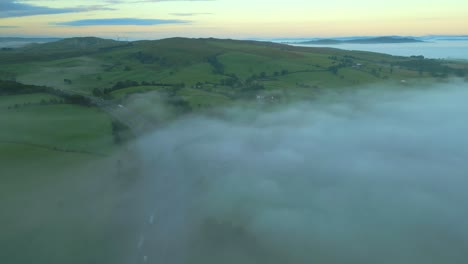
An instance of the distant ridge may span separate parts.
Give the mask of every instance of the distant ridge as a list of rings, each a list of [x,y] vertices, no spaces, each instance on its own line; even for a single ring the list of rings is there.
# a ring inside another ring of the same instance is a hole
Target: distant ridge
[[[94,37],[75,37],[73,38],[69,38],[43,44],[39,45],[35,44],[28,45],[22,48],[28,50],[34,50],[38,49],[43,50],[55,50],[53,51],[62,50],[78,50],[82,49],[91,50],[97,50],[101,48],[105,48],[122,44],[126,42],[117,41],[109,39],[105,39]]]
[[[349,44],[374,44],[397,43],[411,43],[424,42],[422,41],[414,38],[404,37],[374,37],[370,38],[363,38],[347,40],[331,39],[322,39],[300,42],[294,43],[297,44],[318,44],[326,45]]]
[[[13,37],[0,37],[0,42],[10,42],[14,41],[21,42],[36,42],[40,43],[51,42],[61,40],[61,38],[31,38]]]
[[[53,42],[61,40],[60,38],[31,38],[11,37],[0,37],[0,47],[5,48],[16,48],[25,46],[33,43],[40,44]]]
[[[95,37],[76,37],[72,38],[62,39],[58,41],[39,44],[35,43],[24,46],[17,49],[24,52],[32,52],[39,55],[42,54],[54,54],[61,57],[68,57],[74,55],[82,55],[91,54],[104,51],[127,46],[132,44],[127,42],[108,39],[104,39]]]

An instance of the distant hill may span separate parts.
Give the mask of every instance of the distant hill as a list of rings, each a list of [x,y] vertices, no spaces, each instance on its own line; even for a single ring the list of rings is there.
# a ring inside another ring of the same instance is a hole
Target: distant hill
[[[301,42],[297,43],[300,44],[319,44],[326,45],[347,44],[376,44],[399,43],[410,43],[423,42],[423,41],[415,39],[416,38],[400,37],[374,37],[372,38],[363,38],[347,40],[329,39],[323,39]]]
[[[340,44],[344,43],[344,41],[333,39],[318,39],[320,40],[307,41],[299,43],[302,44],[316,44],[331,45]]]
[[[17,52],[21,52],[21,57],[10,52],[11,56],[2,58],[7,62],[39,61],[59,59],[89,55],[114,49],[116,48],[125,47],[132,44],[127,42],[123,42],[107,39],[103,39],[95,37],[77,37],[75,38],[61,39],[57,41],[42,43],[34,43],[13,49]],[[8,48],[3,48],[3,50],[12,50]]]
[[[346,42],[348,43],[367,44],[371,44],[390,43],[405,43],[422,42],[424,42],[413,38],[401,37],[377,37],[375,38],[364,39],[350,40]]]
[[[74,38],[69,38],[43,44],[33,44],[26,46],[21,49],[24,51],[51,51],[55,52],[64,51],[72,51],[87,50],[89,51],[94,50],[98,50],[102,48],[106,48],[114,46],[120,45],[125,42],[123,42],[107,39],[103,39],[95,37],[78,37]]]
[[[56,41],[61,40],[60,38],[29,38],[11,37],[0,37],[0,42],[27,42],[31,43],[35,42],[40,43],[44,43]]]
[[[60,40],[60,38],[29,38],[9,37],[0,37],[0,48],[16,48],[25,46],[29,44],[36,43],[45,43],[52,42]]]

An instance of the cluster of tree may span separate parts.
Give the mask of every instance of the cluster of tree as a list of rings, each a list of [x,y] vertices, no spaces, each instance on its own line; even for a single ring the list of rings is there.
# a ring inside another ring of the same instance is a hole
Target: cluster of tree
[[[458,69],[452,68],[448,66],[442,61],[437,60],[433,59],[426,59],[422,56],[412,56],[413,59],[399,62],[396,64],[407,69],[417,71],[421,74],[425,71],[435,77],[447,77],[452,74],[457,76],[462,77],[466,76],[467,70],[462,69]]]
[[[213,73],[215,74],[219,74],[223,75],[225,71],[224,66],[217,58],[217,55],[212,55],[214,56],[210,56],[206,59],[209,64],[213,67]]]
[[[256,82],[248,84],[241,88],[243,89],[240,90],[247,91],[256,91],[263,90],[265,89],[264,85],[258,82]]]
[[[289,71],[285,69],[282,69],[280,72],[276,71],[272,74],[276,77],[279,76],[283,76],[289,74]]]
[[[334,65],[330,66],[326,69],[329,71],[333,74],[336,75],[338,74],[338,70],[344,66],[341,65]]]
[[[253,74],[244,80],[244,81],[240,79],[237,75],[233,74],[226,74],[227,78],[220,80],[220,85],[227,86],[234,88],[241,88],[250,89],[248,88],[258,89],[262,86],[258,84],[258,81],[262,81],[261,80],[269,77],[268,73],[264,72],[261,72],[257,74]],[[284,69],[280,70],[282,71],[277,71],[273,72],[273,76],[275,77],[282,76],[286,75],[290,73],[288,70]]]
[[[19,83],[15,81],[5,80],[0,80],[0,96],[3,95],[8,95],[27,94],[34,93],[47,92],[50,88],[43,86],[27,85]]]
[[[327,71],[331,72],[332,74],[337,75],[340,68],[351,67],[354,65],[355,65],[355,60],[354,62],[355,57],[348,55],[346,55],[342,57],[334,56],[330,56],[328,57],[329,59],[334,61],[332,66],[327,67]]]
[[[187,100],[182,97],[178,96],[171,96],[167,101],[168,104],[176,108],[180,113],[181,114],[188,113],[192,111],[192,108],[190,104]]]
[[[72,104],[80,105],[84,106],[88,106],[88,107],[93,105],[93,103],[91,99],[87,97],[81,95],[75,94],[66,94],[61,96],[64,97],[65,103]]]
[[[238,85],[237,86],[239,94],[236,96],[245,97],[251,97],[251,95],[256,93],[261,90],[265,89],[264,85],[262,84],[260,80],[266,78],[267,76],[265,72],[261,72],[259,75],[255,74],[254,74],[248,78],[243,82],[240,80],[236,80],[238,81]]]
[[[113,139],[115,144],[121,144],[128,140],[129,139],[130,131],[129,127],[128,127],[124,124],[116,120],[112,120],[111,124],[112,130]]]
[[[48,100],[42,99],[40,102],[36,103],[26,102],[22,104],[15,104],[11,106],[8,106],[7,109],[17,109],[21,107],[32,106],[45,105],[49,105],[64,104],[66,100],[62,99],[52,98]]]
[[[232,87],[237,87],[242,86],[243,83],[242,82],[238,77],[237,75],[233,74],[227,74],[228,78],[227,78],[220,80],[220,85]]]
[[[0,80],[0,95],[13,95],[22,94],[41,93],[45,93],[53,95],[62,98],[64,103],[70,104],[74,104],[86,106],[90,106],[93,104],[91,99],[82,95],[74,94],[70,93],[66,91],[49,87],[44,86],[28,85],[16,82],[17,81]]]
[[[133,58],[139,61],[140,63],[145,64],[152,64],[160,59],[158,56],[154,56],[150,54],[146,54],[140,51],[139,52],[132,54]]]
[[[92,91],[93,95],[97,97],[105,98],[109,98],[111,93],[114,91],[131,87],[146,86],[156,86],[173,87],[177,89],[179,89],[185,87],[185,83],[161,83],[153,81],[151,82],[145,81],[139,82],[137,81],[127,80],[125,81],[119,81],[112,86],[113,87],[103,89],[95,88]]]
[[[166,67],[171,65],[170,61],[165,57],[159,56],[154,55],[146,53],[140,51],[131,55],[131,59],[132,58],[138,61],[142,64],[152,64],[157,63],[163,67]]]

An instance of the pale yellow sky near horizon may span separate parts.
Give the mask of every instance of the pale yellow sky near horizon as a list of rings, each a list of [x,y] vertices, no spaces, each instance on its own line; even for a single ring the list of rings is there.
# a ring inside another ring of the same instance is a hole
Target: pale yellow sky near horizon
[[[201,0],[195,1],[183,0],[60,0],[0,0],[0,36],[49,36],[66,37],[75,36],[126,37],[132,39],[148,39],[178,36],[197,37],[265,38],[286,37],[319,37],[369,35],[411,35],[416,36],[432,34],[445,34],[449,35],[468,34],[468,1],[462,0],[394,0],[390,1],[378,0],[358,0],[354,1],[336,0],[319,1],[303,0],[274,1],[262,0]]]

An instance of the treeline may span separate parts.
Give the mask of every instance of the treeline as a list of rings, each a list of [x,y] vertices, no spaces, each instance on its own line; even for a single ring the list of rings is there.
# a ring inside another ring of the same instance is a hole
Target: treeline
[[[45,99],[41,99],[41,101],[36,103],[26,102],[19,104],[17,103],[13,105],[7,107],[7,109],[17,109],[22,107],[37,106],[53,105],[60,104],[65,104],[65,100],[61,99],[53,98],[51,98],[47,100]]]
[[[114,119],[111,124],[112,132],[113,139],[115,144],[120,144],[124,143],[129,140],[132,139],[132,135],[129,127],[119,121]]]
[[[157,62],[162,66],[169,66],[169,64],[166,58],[164,57],[157,56],[139,51],[140,52],[135,53],[131,55],[131,58],[138,60],[141,64],[153,64]]]
[[[139,82],[137,81],[128,80],[124,81],[119,81],[109,88],[100,89],[98,88],[94,88],[92,92],[94,96],[107,98],[108,97],[109,97],[112,92],[118,90],[132,87],[145,86],[162,86],[166,87],[183,88],[185,87],[185,83],[161,83],[153,81],[151,82],[145,81]]]
[[[0,80],[0,95],[17,95],[24,94],[41,93],[45,93],[59,97],[63,99],[62,102],[68,104],[75,104],[85,106],[92,106],[93,104],[92,100],[89,98],[81,95],[69,93],[63,90],[53,88],[44,86],[29,85],[7,80]]]
[[[75,150],[62,148],[54,146],[50,146],[32,143],[17,141],[0,140],[0,142],[5,143],[23,145],[35,147],[49,150],[54,151],[69,153],[76,153],[94,155],[99,156],[106,157],[106,154],[88,151],[82,150]]]
[[[447,77],[450,75],[454,75],[459,77],[463,77],[467,75],[468,71],[466,69],[458,68],[453,68],[446,65],[447,62],[433,59],[426,59],[422,56],[411,56],[412,60],[402,61],[396,64],[407,69],[417,71],[421,74],[425,72],[428,73],[434,77]]]
[[[225,73],[224,65],[218,60],[216,55],[212,56],[210,56],[206,59],[209,64],[213,67],[213,73],[216,74],[221,74],[221,75]]]
[[[339,70],[340,69],[348,67],[352,67],[355,63],[354,59],[356,59],[355,57],[348,55],[344,55],[343,57],[335,56],[329,56],[328,58],[333,61],[334,66],[333,64],[325,69],[335,75],[337,75]]]
[[[43,86],[27,85],[19,83],[15,81],[5,80],[0,80],[0,96],[5,95],[14,95],[23,94],[40,93],[42,92],[47,93],[48,89],[47,87]]]

